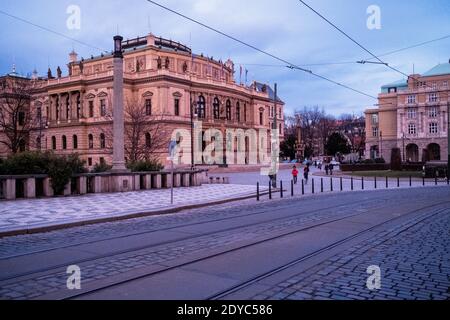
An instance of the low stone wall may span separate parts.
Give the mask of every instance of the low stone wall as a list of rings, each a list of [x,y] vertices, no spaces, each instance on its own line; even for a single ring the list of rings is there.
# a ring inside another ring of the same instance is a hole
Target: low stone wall
[[[340,170],[344,172],[355,171],[370,171],[387,170],[391,169],[389,164],[340,164]]]
[[[200,186],[204,183],[209,183],[206,170],[185,171],[177,170],[172,174],[166,171],[156,172],[122,173],[94,173],[74,175],[67,184],[62,195],[66,196],[71,195],[80,195],[92,193],[127,192],[134,191],[156,189],[169,188],[173,185],[175,187],[187,187]],[[47,175],[9,175],[7,176],[0,176],[0,199],[11,200],[22,198],[51,197],[54,196],[51,180]]]

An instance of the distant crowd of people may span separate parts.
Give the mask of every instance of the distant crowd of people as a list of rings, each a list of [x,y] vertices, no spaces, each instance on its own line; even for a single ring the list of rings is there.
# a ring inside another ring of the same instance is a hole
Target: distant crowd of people
[[[305,183],[306,184],[308,183],[310,168],[310,163],[307,163],[303,170],[303,175]],[[326,163],[324,166],[325,171],[326,175],[333,175],[334,165],[331,163]],[[297,168],[298,167],[294,165],[292,171],[292,175],[294,184],[297,184],[299,172]],[[314,166],[318,168],[320,170],[322,170],[322,162],[316,163],[318,162],[314,162]]]

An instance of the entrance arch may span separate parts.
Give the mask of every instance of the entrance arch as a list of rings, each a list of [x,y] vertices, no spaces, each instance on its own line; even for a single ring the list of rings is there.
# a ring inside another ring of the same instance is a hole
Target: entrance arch
[[[414,162],[418,162],[419,160],[419,149],[417,145],[415,144],[408,144],[406,147],[406,161]]]
[[[435,160],[439,160],[441,159],[440,154],[440,145],[435,143],[430,143],[427,148],[429,156],[429,160],[431,161]]]

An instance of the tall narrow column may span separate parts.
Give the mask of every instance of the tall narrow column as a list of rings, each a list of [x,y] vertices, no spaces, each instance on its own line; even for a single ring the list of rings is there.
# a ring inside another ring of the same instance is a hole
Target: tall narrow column
[[[126,171],[124,155],[124,110],[123,105],[124,101],[123,96],[123,64],[122,43],[123,37],[116,35],[114,39],[113,75],[113,165],[112,172],[121,172]]]

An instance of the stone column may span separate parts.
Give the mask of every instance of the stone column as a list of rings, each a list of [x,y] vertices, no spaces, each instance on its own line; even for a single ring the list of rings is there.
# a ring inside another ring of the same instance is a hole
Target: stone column
[[[16,199],[16,179],[7,179],[5,184],[5,188],[4,192],[5,196],[5,199],[9,200],[13,200]]]
[[[77,190],[80,195],[86,194],[87,192],[87,178],[85,176],[81,176],[77,178]]]
[[[35,178],[27,178],[25,184],[24,188],[25,198],[34,198],[36,197],[36,193]]]
[[[183,187],[189,187],[190,185],[190,175],[192,174],[188,173],[183,173]]]
[[[53,187],[52,189],[50,178],[45,178],[43,183],[44,195],[44,196],[48,197],[52,197],[54,194]]]
[[[112,172],[126,172],[124,156],[124,114],[123,105],[124,101],[123,92],[123,57],[121,43],[123,39],[121,36],[114,36],[115,47],[113,65],[113,138],[113,165]]]

